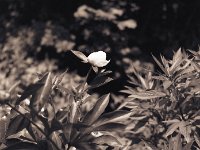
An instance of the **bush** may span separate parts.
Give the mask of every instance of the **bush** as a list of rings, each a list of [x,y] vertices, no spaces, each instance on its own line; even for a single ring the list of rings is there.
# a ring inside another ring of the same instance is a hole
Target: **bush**
[[[113,96],[118,100],[119,105],[117,109],[111,112],[106,111],[109,101],[110,94],[103,95],[96,99],[96,95],[92,94],[92,90],[104,85],[113,80],[109,75],[112,71],[106,71],[105,66],[110,62],[106,60],[106,54],[102,52],[93,53],[87,57],[82,52],[76,51],[71,51],[85,63],[89,63],[91,67],[83,81],[78,84],[65,87],[62,83],[65,77],[67,71],[59,75],[55,76],[51,71],[43,74],[38,74],[38,80],[26,87],[24,91],[20,94],[16,94],[15,90],[18,84],[13,85],[9,91],[0,93],[1,99],[1,106],[0,135],[1,149],[9,150],[24,149],[30,149],[37,150],[42,149],[55,150],[62,149],[73,150],[78,149],[82,150],[107,149],[117,149],[121,150],[130,149],[143,149],[147,148],[153,150],[181,150],[200,149],[199,126],[200,117],[199,108],[199,97],[200,65],[199,67],[200,52],[190,51],[187,53],[179,49],[173,56],[172,60],[167,60],[163,55],[160,62],[154,55],[153,58],[160,69],[158,73],[151,70],[145,69],[141,74],[133,65],[130,71],[134,73],[129,75],[129,84],[122,92],[128,94],[128,97]],[[88,79],[92,70],[96,73],[94,78],[89,80]]]
[[[89,95],[89,91],[105,84],[113,79],[107,76],[112,72],[92,66],[84,81],[77,86],[71,89],[63,87],[60,83],[64,77],[66,72],[63,73],[58,76],[53,76],[51,72],[48,72],[44,74],[38,74],[38,81],[28,86],[18,98],[12,95],[15,87],[5,94],[1,101],[2,107],[6,111],[0,122],[1,132],[0,136],[1,142],[1,149],[9,150],[24,149],[32,149],[36,150],[43,149],[53,150],[66,149],[70,150],[75,149],[87,150],[100,149],[97,147],[122,147],[120,140],[118,140],[114,131],[125,129],[123,121],[130,117],[131,112],[123,110],[118,110],[108,113],[104,113],[105,110],[109,102],[109,94],[103,95],[91,106],[89,111],[86,110],[84,105],[88,103],[93,99],[93,95]],[[54,96],[60,92],[63,94],[65,102],[58,102],[54,101]],[[87,80],[92,68],[97,72],[96,77],[87,84]],[[74,54],[81,58],[86,58],[86,56],[80,52],[73,51]],[[104,52],[102,57],[104,60]],[[99,59],[98,63],[102,63]],[[105,62],[102,66],[106,66]],[[93,64],[93,61],[89,63]]]

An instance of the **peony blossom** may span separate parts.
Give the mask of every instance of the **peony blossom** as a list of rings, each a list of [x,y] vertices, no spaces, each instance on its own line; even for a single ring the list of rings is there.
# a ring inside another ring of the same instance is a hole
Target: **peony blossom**
[[[106,60],[106,53],[102,51],[97,51],[99,52],[94,52],[90,54],[87,58],[87,60],[92,66],[97,67],[103,67],[107,65],[110,61],[111,60]]]

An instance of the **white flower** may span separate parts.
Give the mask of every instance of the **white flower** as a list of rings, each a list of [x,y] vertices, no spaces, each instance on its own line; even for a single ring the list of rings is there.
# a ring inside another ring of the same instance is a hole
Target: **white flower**
[[[103,67],[107,65],[110,61],[111,60],[106,60],[106,53],[102,51],[97,51],[99,52],[94,52],[90,54],[87,58],[87,61],[92,65],[95,67]]]

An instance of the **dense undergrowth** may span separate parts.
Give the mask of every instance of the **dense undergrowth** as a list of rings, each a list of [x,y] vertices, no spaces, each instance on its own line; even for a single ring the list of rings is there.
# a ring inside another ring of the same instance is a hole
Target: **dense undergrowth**
[[[92,91],[112,81],[116,82],[110,77],[112,72],[106,69],[106,65],[113,60],[106,60],[106,54],[101,51],[92,53],[88,56],[78,51],[70,51],[75,55],[84,63],[89,63],[91,66],[86,76],[75,81],[76,74],[70,74],[67,69],[64,73],[57,74],[51,71],[48,72],[36,73],[38,79],[34,82],[26,81],[26,87],[19,87],[20,81],[13,85],[6,91],[1,89],[0,98],[0,107],[1,111],[0,128],[0,149],[9,150],[20,150],[25,149],[38,150],[42,149],[53,150],[57,150],[61,149],[72,150],[78,149],[83,150],[105,149],[134,150],[148,149],[153,150],[181,150],[200,149],[199,127],[200,113],[199,95],[200,67],[200,51],[190,51],[186,52],[180,49],[174,54],[172,59],[166,59],[163,55],[159,58],[152,56],[159,69],[154,71],[150,68],[139,69],[133,65],[130,72],[127,74],[129,78],[129,83],[125,88],[121,90],[122,96],[111,94],[113,102],[109,103],[110,93],[100,96]],[[113,104],[114,111],[107,112],[106,108]],[[96,76],[89,77],[92,73]]]

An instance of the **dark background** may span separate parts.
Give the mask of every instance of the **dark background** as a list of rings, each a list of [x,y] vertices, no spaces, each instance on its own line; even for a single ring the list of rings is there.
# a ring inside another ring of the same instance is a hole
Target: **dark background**
[[[158,57],[160,53],[167,57],[171,57],[174,51],[180,48],[197,50],[200,38],[200,20],[199,16],[200,4],[200,0],[107,0],[31,0],[0,0],[0,44],[1,54],[0,58],[1,64],[0,68],[4,77],[12,81],[22,78],[22,75],[27,73],[26,68],[43,64],[43,68],[49,71],[49,66],[53,66],[54,70],[64,70],[69,67],[69,71],[77,71],[79,75],[84,76],[89,65],[83,64],[73,55],[68,51],[72,49],[82,51],[87,55],[93,51],[102,50],[108,52],[108,59],[112,59],[107,68],[113,71],[113,75],[116,80],[111,85],[110,90],[115,92],[120,90],[126,83],[127,78],[126,74],[131,73],[131,64],[138,66],[149,66],[153,63],[152,54]],[[130,19],[137,23],[136,28],[127,27],[120,29],[116,22],[124,21]],[[79,16],[75,15],[82,6],[86,7],[86,16]],[[111,14],[110,10],[114,8],[123,12],[121,15]],[[41,71],[36,67],[35,72]],[[102,11],[105,14],[101,15]]]

